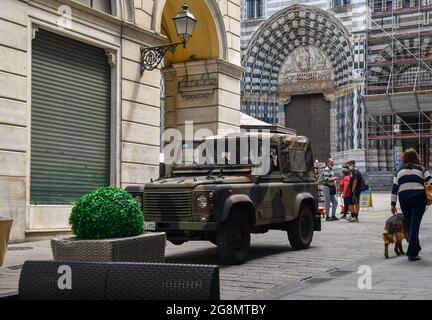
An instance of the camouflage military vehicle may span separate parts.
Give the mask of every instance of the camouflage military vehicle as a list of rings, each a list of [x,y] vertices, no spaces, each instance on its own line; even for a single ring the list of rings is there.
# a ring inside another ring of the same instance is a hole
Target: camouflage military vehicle
[[[291,134],[269,133],[242,133],[217,137],[208,137],[205,142],[207,145],[220,146],[236,145],[237,149],[234,154],[217,150],[214,163],[197,164],[198,162],[174,164],[171,168],[168,177],[164,177],[140,187],[133,186],[126,188],[141,204],[144,213],[146,230],[166,232],[168,240],[177,245],[192,240],[209,240],[217,246],[220,258],[227,264],[239,264],[247,259],[251,233],[264,233],[270,230],[281,230],[287,232],[289,241],[294,249],[305,249],[309,247],[313,237],[313,232],[321,230],[320,218],[317,214],[317,198],[318,188],[315,176],[313,158],[309,141],[306,137]],[[252,155],[252,139],[255,139],[260,161],[252,161],[253,156],[243,156],[238,149],[249,150]],[[263,164],[267,158],[269,164],[266,168]],[[267,151],[263,151],[264,144],[268,144]]]

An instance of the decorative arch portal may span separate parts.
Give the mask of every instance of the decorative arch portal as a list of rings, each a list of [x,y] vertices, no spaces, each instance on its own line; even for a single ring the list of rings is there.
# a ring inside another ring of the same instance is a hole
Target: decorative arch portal
[[[323,58],[327,58],[332,74],[331,79],[335,88],[339,88],[348,85],[351,80],[352,56],[352,46],[348,32],[345,27],[328,12],[314,7],[303,5],[292,5],[274,15],[261,25],[250,42],[242,61],[245,70],[242,89],[244,94],[274,94],[278,93],[279,75],[285,62],[294,54],[299,69],[309,67],[311,63],[310,56],[305,60],[304,54],[299,56],[299,50],[306,52],[311,48]]]
[[[330,114],[330,100],[342,95],[352,92],[351,84],[352,80],[352,57],[353,51],[349,33],[339,20],[326,11],[311,6],[295,4],[280,11],[264,22],[256,32],[249,43],[242,60],[245,70],[242,81],[242,107],[247,113],[251,109],[255,110],[254,114],[263,120],[277,122],[276,117],[279,109],[284,108],[283,120],[277,121],[297,130],[299,134],[304,134],[311,138],[315,156],[322,161],[329,156],[331,147],[330,136],[331,127]]]

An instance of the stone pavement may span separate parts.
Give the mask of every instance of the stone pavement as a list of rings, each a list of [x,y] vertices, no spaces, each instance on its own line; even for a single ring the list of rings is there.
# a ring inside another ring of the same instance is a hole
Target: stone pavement
[[[221,299],[405,299],[432,298],[432,268],[428,268],[432,263],[432,209],[425,216],[421,231],[422,253],[424,260],[410,264],[405,257],[395,257],[392,250],[390,260],[383,259],[383,242],[380,236],[382,232],[385,220],[390,214],[389,210],[390,194],[374,194],[374,211],[365,210],[360,213],[360,223],[350,223],[346,221],[323,222],[323,231],[315,233],[311,249],[300,251],[292,251],[285,232],[279,231],[272,231],[265,234],[252,235],[250,256],[247,262],[239,266],[220,266]],[[0,271],[0,292],[17,288],[21,264],[27,259],[52,259],[48,240],[11,245],[6,258],[6,264]],[[166,249],[166,262],[185,263],[219,264],[216,254],[216,246],[207,242],[189,242],[177,247],[169,242]],[[356,286],[359,276],[356,272],[360,265],[369,265],[372,269],[372,290],[361,290]],[[404,243],[405,250],[408,245]]]

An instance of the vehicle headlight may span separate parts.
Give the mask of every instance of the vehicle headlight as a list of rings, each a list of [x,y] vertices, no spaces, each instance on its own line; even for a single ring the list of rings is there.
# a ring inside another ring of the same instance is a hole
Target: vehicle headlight
[[[141,195],[135,195],[134,197],[137,202],[139,203],[140,207],[142,207],[143,202],[142,197]]]
[[[200,195],[199,197],[198,195],[196,202],[197,200],[197,204],[198,208],[202,209],[207,208],[208,204],[208,198],[204,195]]]

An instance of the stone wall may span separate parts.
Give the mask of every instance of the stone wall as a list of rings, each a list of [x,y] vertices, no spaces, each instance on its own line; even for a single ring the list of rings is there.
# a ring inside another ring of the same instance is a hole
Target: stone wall
[[[165,124],[167,128],[178,128],[184,134],[185,121],[193,121],[194,131],[204,128],[211,130],[213,134],[223,133],[224,130],[239,130],[240,122],[240,77],[242,69],[222,60],[207,60],[178,64],[164,70],[164,76],[166,81],[165,110],[166,114],[165,119]]]
[[[29,98],[28,73],[29,69],[28,58],[29,47],[28,36],[28,5],[24,2],[13,0],[2,0],[0,12],[0,129],[0,216],[14,218],[12,233],[13,240],[21,240],[25,238],[26,220],[26,178],[28,167],[28,155],[27,151],[28,145]]]
[[[37,27],[93,45],[104,48],[111,54],[112,62],[111,84],[112,100],[112,135],[111,184],[119,186],[142,184],[158,176],[160,137],[160,84],[161,70],[147,71],[140,75],[140,47],[143,43],[148,46],[160,45],[166,38],[160,34],[160,20],[166,0],[117,0],[123,6],[117,9],[114,16],[100,12],[71,0],[1,0],[0,19],[0,122],[0,216],[11,216],[14,220],[11,241],[21,241],[35,233],[57,232],[69,230],[68,219],[71,206],[66,205],[44,206],[31,206],[29,199],[29,184],[31,151],[30,147],[31,129],[30,125],[31,105],[31,44],[33,35],[37,36]],[[218,84],[215,94],[216,103],[205,102],[197,120],[204,126],[218,129],[239,127],[240,89],[240,0],[206,0],[207,5],[215,12],[214,17],[220,21],[219,28],[223,60],[206,63],[207,66],[217,65],[217,70],[212,76]],[[65,29],[57,23],[61,15],[59,8],[62,4],[72,8],[72,28]],[[181,89],[193,88],[194,77],[190,73],[187,80],[181,73],[182,66],[176,66],[182,83],[193,81]],[[178,117],[184,120],[195,115],[193,109],[191,115],[186,107]],[[235,70],[236,78],[227,70]],[[183,107],[191,102],[184,100]],[[178,98],[184,99],[184,91]]]

